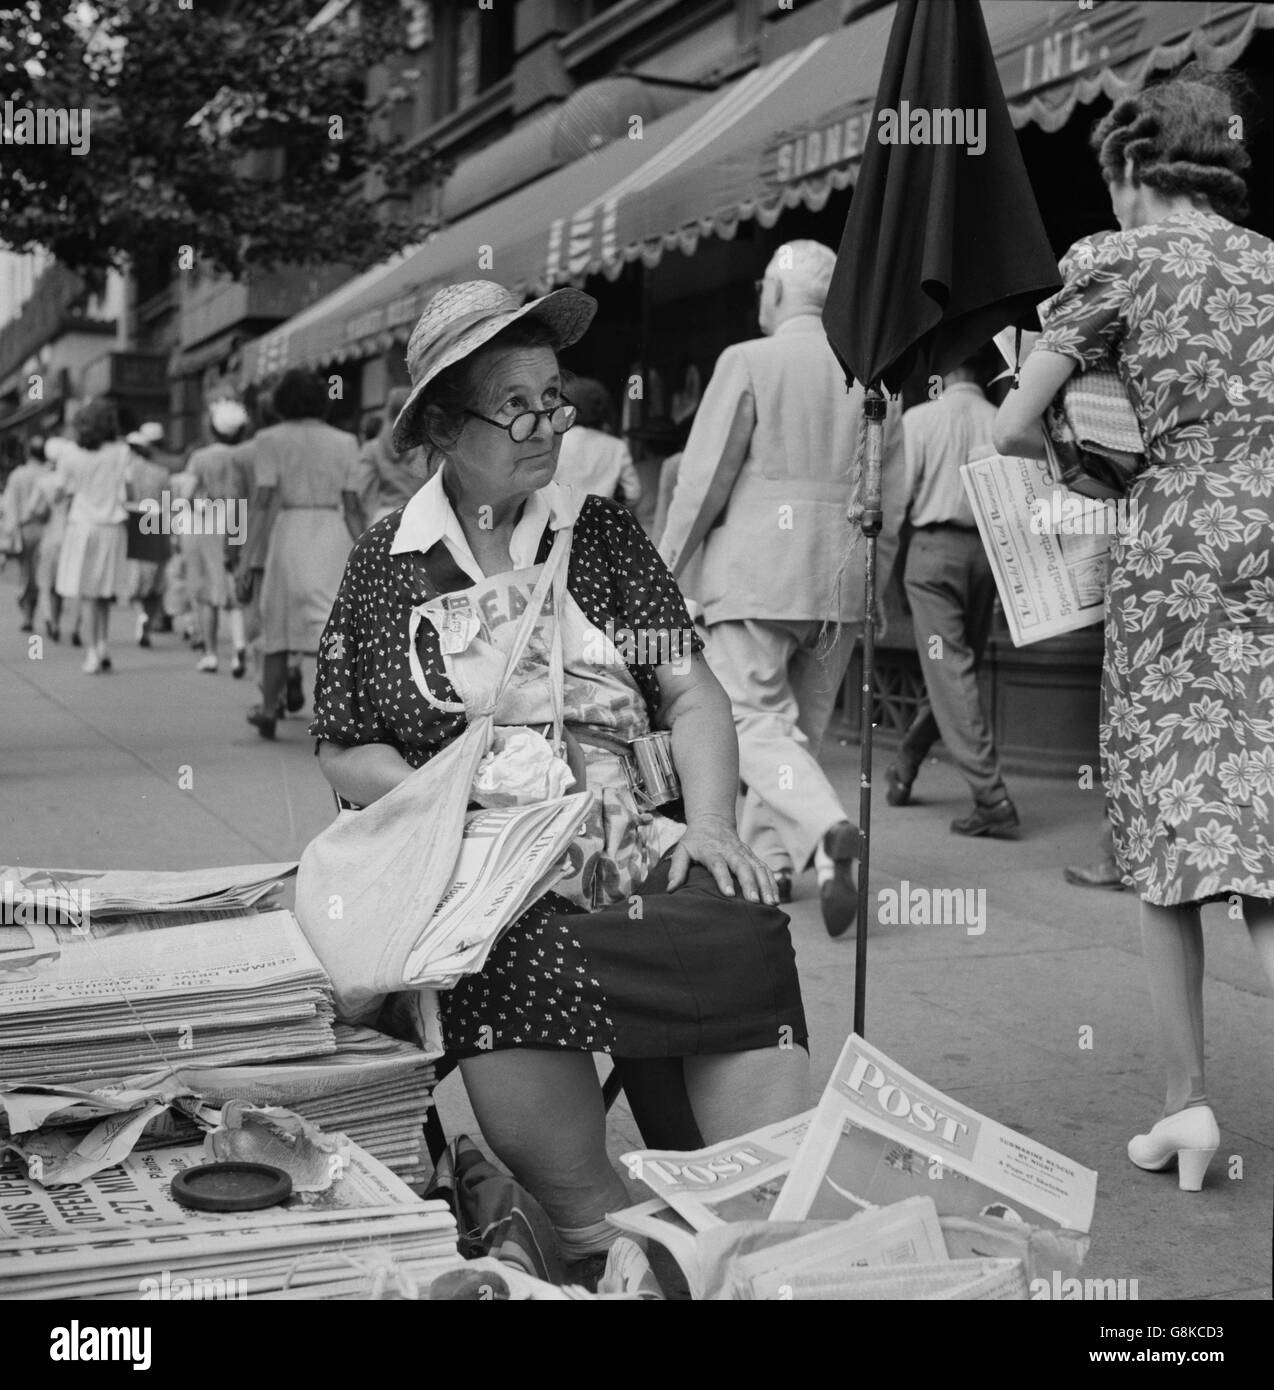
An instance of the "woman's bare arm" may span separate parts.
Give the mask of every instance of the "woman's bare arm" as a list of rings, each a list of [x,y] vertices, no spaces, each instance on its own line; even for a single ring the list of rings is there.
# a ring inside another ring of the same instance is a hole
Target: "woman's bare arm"
[[[342,798],[357,806],[366,806],[383,796],[407,778],[414,770],[392,745],[380,743],[350,746],[324,741],[319,746],[319,766],[329,783]]]
[[[1062,354],[1036,349],[1026,359],[1021,370],[1019,388],[1011,390],[999,409],[993,429],[993,441],[998,452],[1009,457],[1046,458],[1041,420],[1046,409],[1078,366],[1075,360]]]

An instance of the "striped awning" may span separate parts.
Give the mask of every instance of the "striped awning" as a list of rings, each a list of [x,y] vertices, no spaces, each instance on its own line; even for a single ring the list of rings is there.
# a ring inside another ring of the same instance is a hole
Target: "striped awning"
[[[670,248],[692,255],[702,235],[732,238],[740,222],[753,218],[770,228],[786,208],[821,209],[834,191],[851,185],[872,124],[874,98],[895,11],[890,5],[757,69],[722,91],[703,97],[587,157],[458,222],[357,279],[244,349],[244,377],[256,380],[297,362],[319,365],[376,351],[406,337],[425,302],[439,285],[458,279],[493,277],[520,293],[542,293],[556,285],[602,272],[614,280],[634,260],[653,267]],[[1274,4],[1243,0],[1099,0],[1090,11],[1068,0],[981,0],[1014,125],[1056,130],[1080,104],[1135,92],[1154,74],[1197,57],[1215,69],[1234,63],[1259,30],[1274,28]]]

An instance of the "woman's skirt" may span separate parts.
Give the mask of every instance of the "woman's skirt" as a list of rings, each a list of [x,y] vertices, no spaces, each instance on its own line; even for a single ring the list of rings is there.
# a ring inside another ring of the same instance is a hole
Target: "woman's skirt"
[[[342,514],[334,509],[285,509],[278,512],[270,538],[262,585],[263,649],[266,654],[288,651],[315,654],[339,588],[352,542]]]
[[[63,598],[108,599],[124,599],[128,593],[128,577],[125,527],[123,523],[102,524],[68,521],[58,560],[56,590]]]
[[[447,1052],[462,1057],[515,1047],[602,1052],[623,1058],[665,1058],[807,1045],[808,1035],[787,916],[778,908],[724,897],[707,869],[693,864],[686,883],[673,894],[666,892],[671,859],[665,857],[631,897],[587,914],[550,892],[523,914],[496,944],[483,970],[440,995],[440,1015]]]

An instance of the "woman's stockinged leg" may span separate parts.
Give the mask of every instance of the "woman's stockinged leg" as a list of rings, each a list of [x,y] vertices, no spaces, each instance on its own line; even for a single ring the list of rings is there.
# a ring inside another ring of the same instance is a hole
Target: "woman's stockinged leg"
[[[1143,956],[1147,969],[1153,1011],[1167,1074],[1164,1115],[1172,1115],[1189,1104],[1205,1104],[1204,1071],[1203,991],[1204,951],[1199,908],[1191,905],[1159,906],[1142,901],[1141,910]]]
[[[685,1082],[694,1114],[705,1145],[714,1144],[798,1114],[809,1107],[809,1054],[803,1047],[791,1046],[732,1053],[691,1056],[684,1057]]]
[[[1246,925],[1270,986],[1274,990],[1274,901],[1244,896],[1243,909]]]
[[[606,1148],[606,1116],[593,1056],[580,1052],[512,1049],[461,1060],[459,1068],[484,1138],[497,1157],[545,1209],[559,1232],[587,1227],[631,1203],[626,1186],[608,1159]]]

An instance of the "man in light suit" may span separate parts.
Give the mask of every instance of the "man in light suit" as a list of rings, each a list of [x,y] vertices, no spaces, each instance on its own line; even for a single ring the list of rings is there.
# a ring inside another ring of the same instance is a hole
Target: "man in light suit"
[[[733,702],[740,747],[740,775],[747,789],[739,825],[741,837],[776,871],[781,891],[812,861],[818,874],[823,916],[829,935],[841,936],[856,922],[858,901],[852,862],[859,856],[859,835],[816,759],[862,623],[865,541],[847,516],[858,481],[855,463],[864,399],[860,384],[847,391],[843,372],[827,342],[820,317],[836,260],[831,249],[814,241],[795,241],[778,248],[759,286],[762,338],[737,344],[722,352],[691,430],[659,549],[706,624],[707,659]],[[878,542],[878,592],[884,593],[894,561],[905,502],[901,413],[891,406],[885,425],[882,475],[884,527]]]

